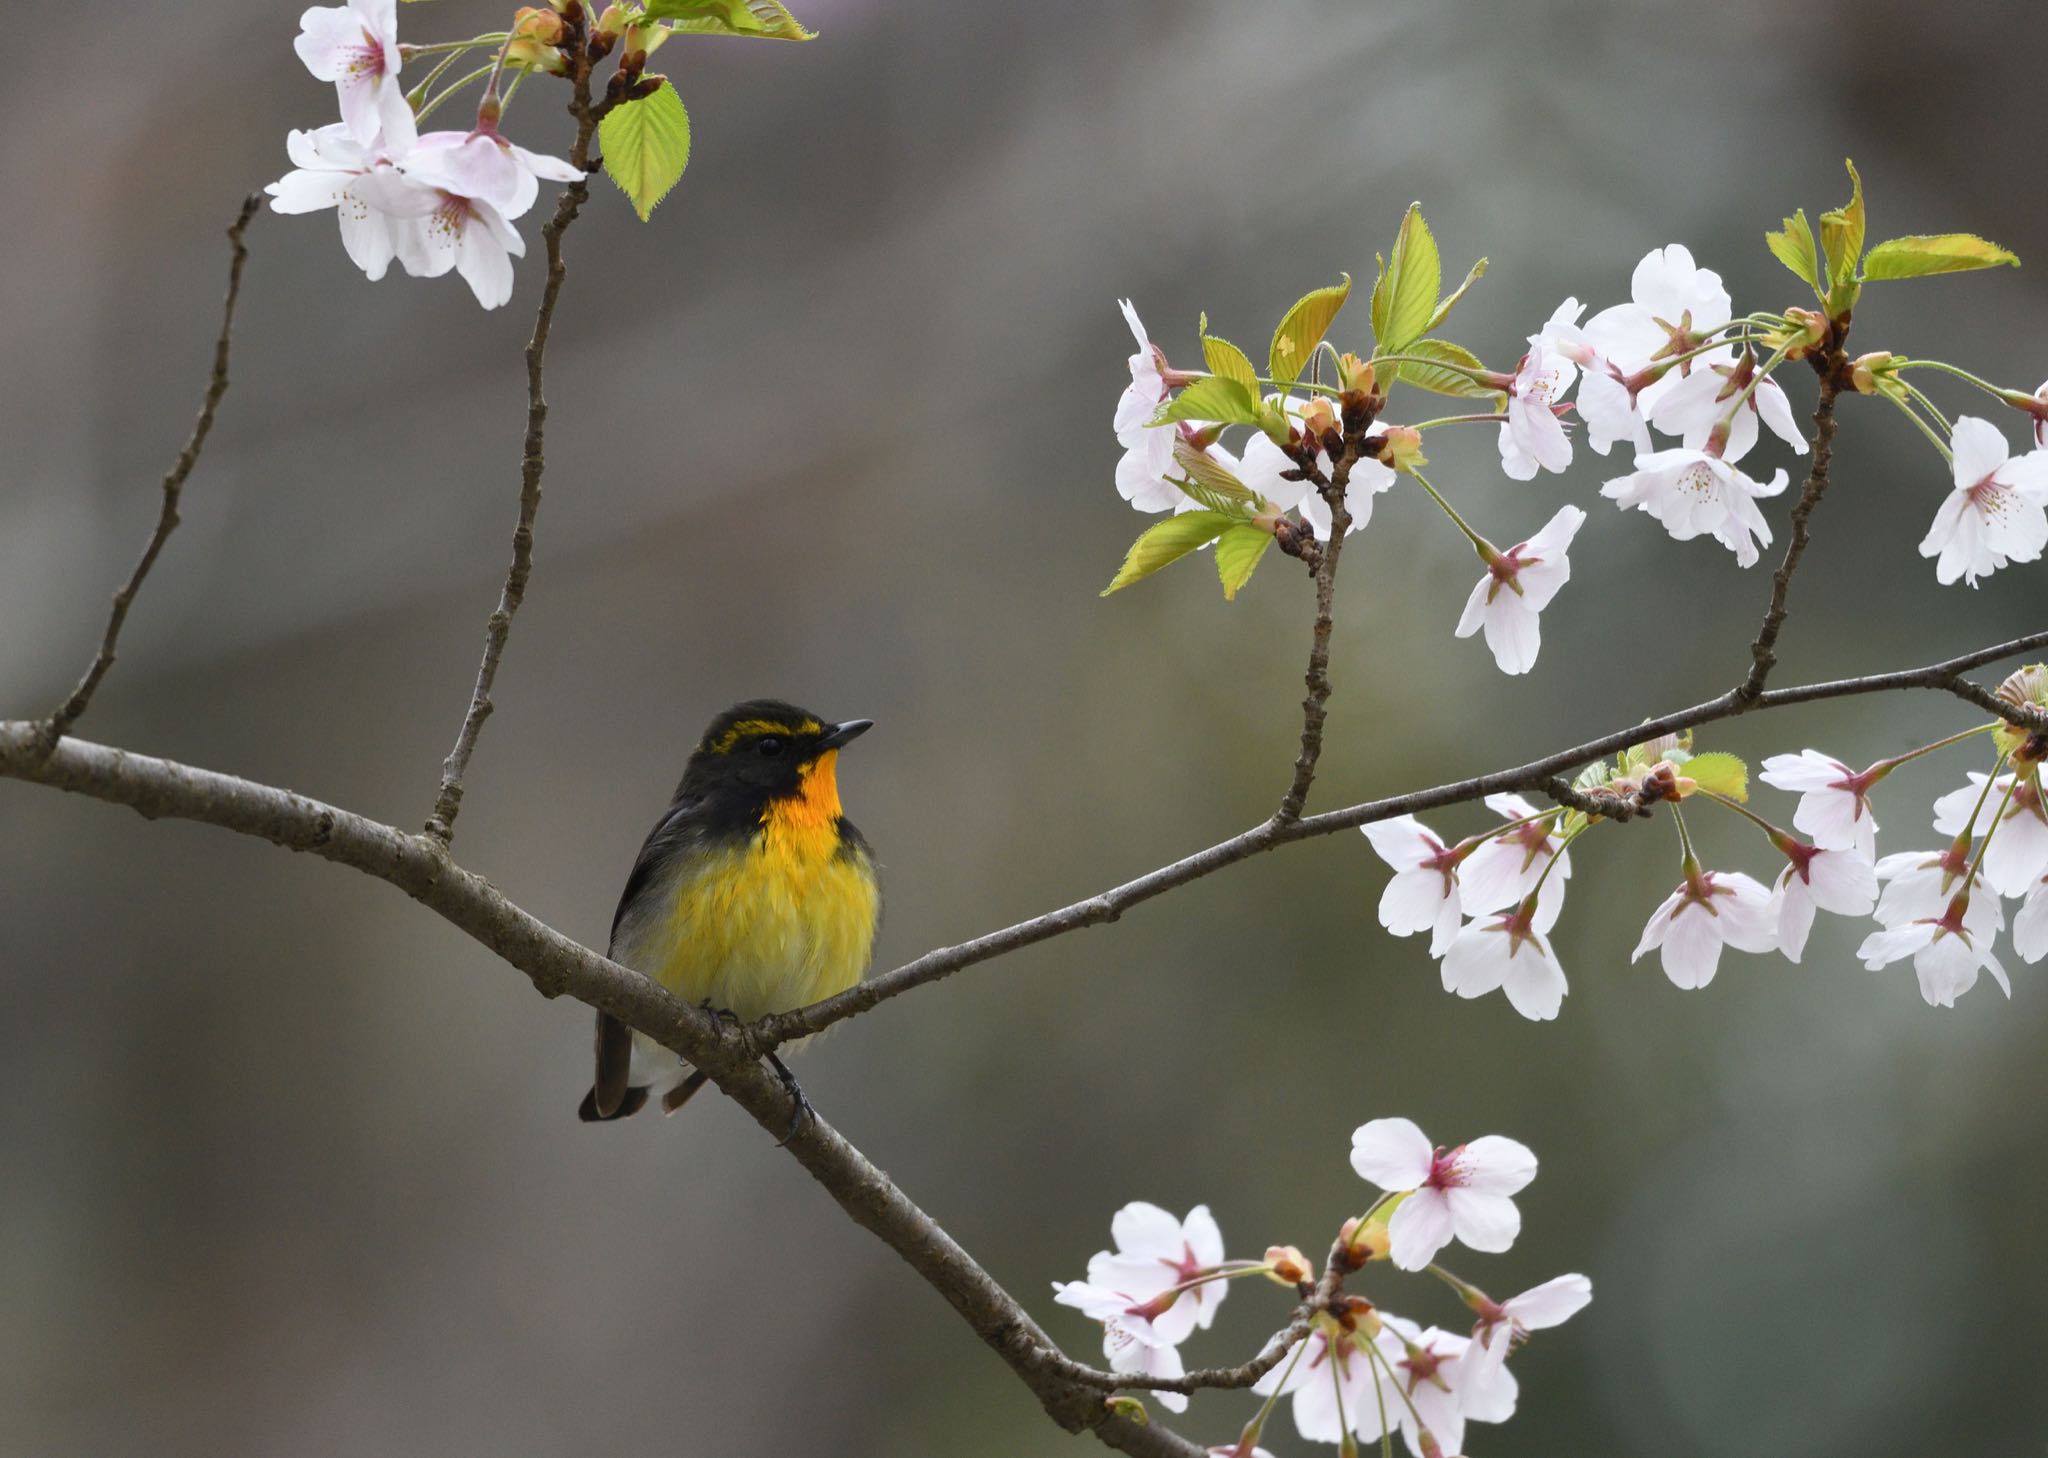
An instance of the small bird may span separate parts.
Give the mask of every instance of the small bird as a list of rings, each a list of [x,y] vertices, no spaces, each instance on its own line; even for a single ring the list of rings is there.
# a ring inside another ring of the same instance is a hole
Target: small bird
[[[685,999],[744,1021],[810,1004],[854,985],[868,966],[880,905],[878,875],[868,843],[842,812],[836,777],[838,751],[873,726],[869,719],[831,723],[781,700],[742,701],[713,720],[689,760],[673,802],[644,841],[613,919],[608,955]],[[578,1111],[586,1123],[622,1118],[657,1097],[665,1113],[677,1111],[706,1080],[676,1055],[600,1011],[597,1018],[594,1084]],[[792,1131],[808,1105],[785,1065],[770,1056],[795,1101]]]

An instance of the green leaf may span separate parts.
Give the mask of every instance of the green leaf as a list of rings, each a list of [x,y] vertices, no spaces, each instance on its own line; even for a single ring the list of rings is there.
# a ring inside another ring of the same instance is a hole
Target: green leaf
[[[779,0],[646,0],[645,17],[649,20],[669,20],[678,33],[721,35],[801,41],[815,39],[815,33],[804,28]]]
[[[1304,296],[1289,309],[1274,334],[1269,353],[1270,376],[1280,385],[1290,385],[1300,376],[1330,325],[1347,300],[1352,285],[1349,274],[1343,274],[1340,285],[1318,289]]]
[[[1474,283],[1484,276],[1488,267],[1488,260],[1482,257],[1471,268],[1463,281],[1453,293],[1439,302],[1431,316],[1424,332],[1432,332],[1439,326]]]
[[[1216,561],[1226,600],[1233,600],[1237,592],[1248,580],[1260,559],[1275,540],[1271,533],[1254,524],[1233,525],[1216,539]]]
[[[1440,253],[1417,204],[1412,204],[1403,219],[1388,261],[1374,294],[1375,354],[1397,353],[1428,329],[1437,307],[1441,281]]]
[[[1423,339],[1412,342],[1402,353],[1440,361],[1444,364],[1420,364],[1404,360],[1396,369],[1399,381],[1436,393],[1467,398],[1501,400],[1500,392],[1494,390],[1456,369],[1444,367],[1454,365],[1466,370],[1482,370],[1484,364],[1468,350],[1447,340]]]
[[[1765,233],[1767,245],[1774,256],[1825,300],[1826,288],[1820,273],[1819,261],[1811,228],[1801,209],[1783,220],[1781,231]]]
[[[1202,343],[1205,360],[1211,374],[1240,383],[1256,400],[1261,390],[1254,366],[1241,349],[1226,340],[1203,333]]]
[[[2008,265],[2018,267],[2021,261],[2012,252],[1977,236],[1965,233],[1918,235],[1890,239],[1872,246],[1864,261],[1863,277],[1866,281],[1900,279]]]
[[[1172,517],[1149,528],[1134,543],[1117,575],[1101,595],[1106,596],[1161,569],[1215,539],[1233,524],[1229,517],[1210,511],[1195,511]]]
[[[1238,381],[1217,375],[1194,382],[1164,403],[1148,424],[1156,426],[1182,420],[1191,420],[1232,424],[1257,424],[1259,419],[1258,405],[1255,395]]]
[[[617,106],[602,119],[599,133],[605,171],[628,197],[643,223],[683,174],[690,152],[690,128],[687,113],[672,84],[665,83],[646,97]]]
[[[1820,220],[1821,242],[1827,265],[1827,278],[1831,293],[1854,283],[1862,254],[1866,230],[1864,201],[1859,177],[1852,162],[1844,161],[1852,181],[1852,198],[1843,207],[1823,213]]]
[[[1194,448],[1186,439],[1177,439],[1174,444],[1174,461],[1187,478],[1181,487],[1182,491],[1206,508],[1239,519],[1245,518],[1251,508],[1259,504],[1257,496],[1212,456]]]
[[[1741,802],[1748,799],[1748,767],[1742,759],[1731,753],[1717,751],[1695,754],[1683,763],[1682,774],[1693,780],[1701,790]]]

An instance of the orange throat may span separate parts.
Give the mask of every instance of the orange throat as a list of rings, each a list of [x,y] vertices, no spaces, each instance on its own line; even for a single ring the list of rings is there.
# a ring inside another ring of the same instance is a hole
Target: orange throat
[[[837,852],[839,839],[838,824],[843,811],[836,783],[837,749],[827,751],[799,769],[800,785],[796,794],[771,800],[764,811],[762,823],[769,838],[790,850],[819,854]]]

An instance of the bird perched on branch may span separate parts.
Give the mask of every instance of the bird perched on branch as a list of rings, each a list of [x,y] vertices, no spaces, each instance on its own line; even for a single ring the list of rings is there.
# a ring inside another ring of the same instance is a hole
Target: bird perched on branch
[[[714,718],[690,758],[673,802],[647,838],[632,869],[613,920],[608,955],[684,999],[746,1021],[804,1006],[855,985],[868,965],[879,909],[877,871],[867,842],[842,812],[836,777],[839,750],[872,726],[868,719],[831,723],[786,702],[765,699],[743,702]],[[667,1114],[677,1111],[706,1080],[676,1055],[600,1011],[597,1018],[595,1082],[578,1111],[586,1123],[625,1117],[655,1098]],[[799,1086],[777,1056],[770,1059],[792,1093],[798,1119],[807,1106]]]

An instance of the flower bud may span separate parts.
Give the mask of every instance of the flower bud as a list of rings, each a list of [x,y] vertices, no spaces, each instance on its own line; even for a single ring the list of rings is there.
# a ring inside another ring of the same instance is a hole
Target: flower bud
[[[1418,431],[1412,428],[1395,426],[1386,430],[1380,437],[1379,458],[1381,462],[1398,471],[1405,471],[1429,462],[1421,450],[1422,439]]]
[[[516,40],[529,40],[551,46],[560,45],[567,36],[568,28],[561,15],[554,10],[527,6],[516,10],[511,31]]]
[[[1772,349],[1785,348],[1787,359],[1803,359],[1821,347],[1828,334],[1829,323],[1825,315],[1814,311],[1792,306],[1784,312],[1792,327],[1785,330],[1768,332],[1766,342]]]
[[[626,28],[628,17],[621,5],[615,3],[607,6],[598,18],[596,34],[615,41]]]
[[[1375,374],[1372,364],[1353,353],[1347,352],[1339,357],[1337,370],[1340,386],[1347,391],[1358,391],[1368,395],[1375,391]]]
[[[1852,386],[1856,392],[1867,395],[1883,394],[1902,399],[1905,392],[1896,380],[1896,358],[1889,351],[1876,351],[1860,356],[1851,362],[1850,375]]]
[[[1308,402],[1302,411],[1301,424],[1303,432],[1311,438],[1317,438],[1335,431],[1337,427],[1336,415],[1328,399],[1318,396]]]
[[[1356,1265],[1362,1266],[1372,1261],[1386,1259],[1390,1248],[1386,1215],[1375,1215],[1370,1220],[1357,1216],[1346,1221],[1340,1231],[1340,1238],[1344,1244],[1348,1258]]]
[[[1314,1277],[1313,1267],[1303,1252],[1292,1246],[1275,1246],[1267,1248],[1264,1258],[1274,1278],[1286,1285],[1300,1285],[1312,1281]]]
[[[1344,1332],[1361,1334],[1370,1340],[1379,1334],[1381,1323],[1373,1303],[1363,1296],[1348,1295],[1337,1299],[1330,1307],[1330,1314]]]

